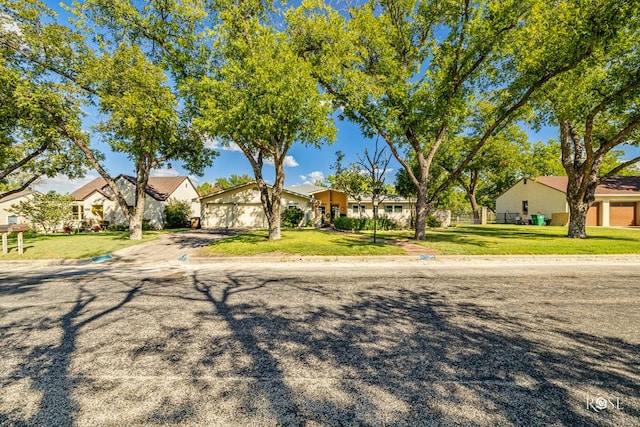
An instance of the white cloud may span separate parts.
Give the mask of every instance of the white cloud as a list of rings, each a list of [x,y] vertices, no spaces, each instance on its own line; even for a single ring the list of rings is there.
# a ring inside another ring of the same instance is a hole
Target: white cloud
[[[242,152],[240,148],[236,143],[232,142],[228,144],[222,145],[217,139],[208,138],[205,142],[205,147],[211,149],[223,151]]]
[[[58,175],[54,177],[42,179],[34,188],[38,191],[44,193],[51,191],[55,191],[62,194],[71,193],[91,181],[97,178],[97,174],[93,173],[85,175],[86,176],[82,178],[70,179],[63,175]]]
[[[152,177],[172,177],[179,176],[179,172],[177,170],[170,168],[161,168],[159,169],[152,169],[150,173],[151,178]]]
[[[286,156],[283,163],[285,167],[296,167],[300,165],[298,163],[293,156],[289,155],[287,156]],[[271,158],[266,158],[263,163],[270,165],[274,165],[274,160]]]
[[[299,176],[300,178],[303,182],[303,184],[312,185],[319,181],[324,182],[325,181],[325,177],[322,171],[313,171],[306,175],[301,175]]]

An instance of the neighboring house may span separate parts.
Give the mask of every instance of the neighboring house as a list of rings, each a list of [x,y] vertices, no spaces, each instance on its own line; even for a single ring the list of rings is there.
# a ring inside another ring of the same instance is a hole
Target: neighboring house
[[[162,228],[164,207],[172,200],[186,201],[191,204],[191,217],[200,217],[200,211],[199,194],[189,178],[185,176],[177,177],[150,177],[146,191],[144,218],[152,228]],[[102,225],[117,224],[123,224],[127,222],[121,208],[104,178],[99,177],[71,193],[75,198],[74,207],[74,220]],[[133,209],[135,201],[135,178],[127,175],[120,175],[114,179],[122,192],[130,209]]]
[[[33,198],[34,191],[30,190],[25,190],[0,199],[0,224],[6,225],[7,224],[23,224],[30,223],[29,218],[25,218],[11,212],[11,206],[19,204],[21,201],[25,201]]]
[[[252,182],[207,195],[200,198],[202,208],[201,223],[204,228],[232,228],[253,229],[268,228],[268,222],[261,202],[260,193],[256,183]],[[315,208],[318,204],[317,200],[307,195],[298,193],[287,189],[283,189],[281,200],[282,211],[292,205],[302,210],[304,216],[299,225],[305,225],[308,221],[316,222]]]
[[[312,185],[295,185],[297,186],[288,187],[287,190],[314,198],[319,201],[316,214],[318,218],[328,218],[331,222],[335,217],[348,215],[348,204],[347,197],[345,193],[334,189]]]
[[[497,222],[502,223],[528,222],[532,215],[541,214],[548,218],[555,218],[553,223],[559,225],[567,223],[569,210],[566,200],[566,191],[569,177],[563,176],[543,176],[535,178],[523,178],[499,196],[496,201],[496,212]],[[595,200],[587,215],[587,226],[635,226],[640,225],[640,176],[628,176],[624,177],[612,177],[607,179],[595,189]]]

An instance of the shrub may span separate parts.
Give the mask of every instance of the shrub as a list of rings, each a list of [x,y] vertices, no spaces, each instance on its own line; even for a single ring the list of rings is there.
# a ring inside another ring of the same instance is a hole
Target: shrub
[[[281,212],[281,226],[291,228],[298,227],[304,216],[304,212],[296,206],[290,206]]]
[[[441,227],[441,223],[434,215],[430,214],[429,214],[426,219],[426,223],[427,227],[432,228],[437,228]]]
[[[334,228],[341,230],[351,230],[355,231],[366,230],[373,230],[373,218],[362,217],[364,218],[344,217],[338,217],[334,219]],[[385,217],[380,217],[377,221],[377,230],[395,230],[399,228],[395,222]]]
[[[190,227],[190,219],[191,207],[190,203],[186,201],[172,200],[164,207],[164,227],[169,229],[178,228]],[[144,229],[144,222],[143,224],[143,231]]]

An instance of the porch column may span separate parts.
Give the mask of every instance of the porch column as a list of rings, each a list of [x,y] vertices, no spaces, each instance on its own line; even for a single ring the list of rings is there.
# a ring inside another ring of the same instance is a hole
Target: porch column
[[[601,222],[602,226],[606,226],[606,227],[610,226],[610,201],[608,200],[602,200],[601,203]]]

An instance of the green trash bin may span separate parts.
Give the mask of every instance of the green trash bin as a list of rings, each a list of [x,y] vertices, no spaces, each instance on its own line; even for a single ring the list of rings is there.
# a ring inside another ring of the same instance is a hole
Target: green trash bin
[[[536,225],[545,225],[545,216],[543,215],[539,214],[537,215],[532,215],[533,224]]]

